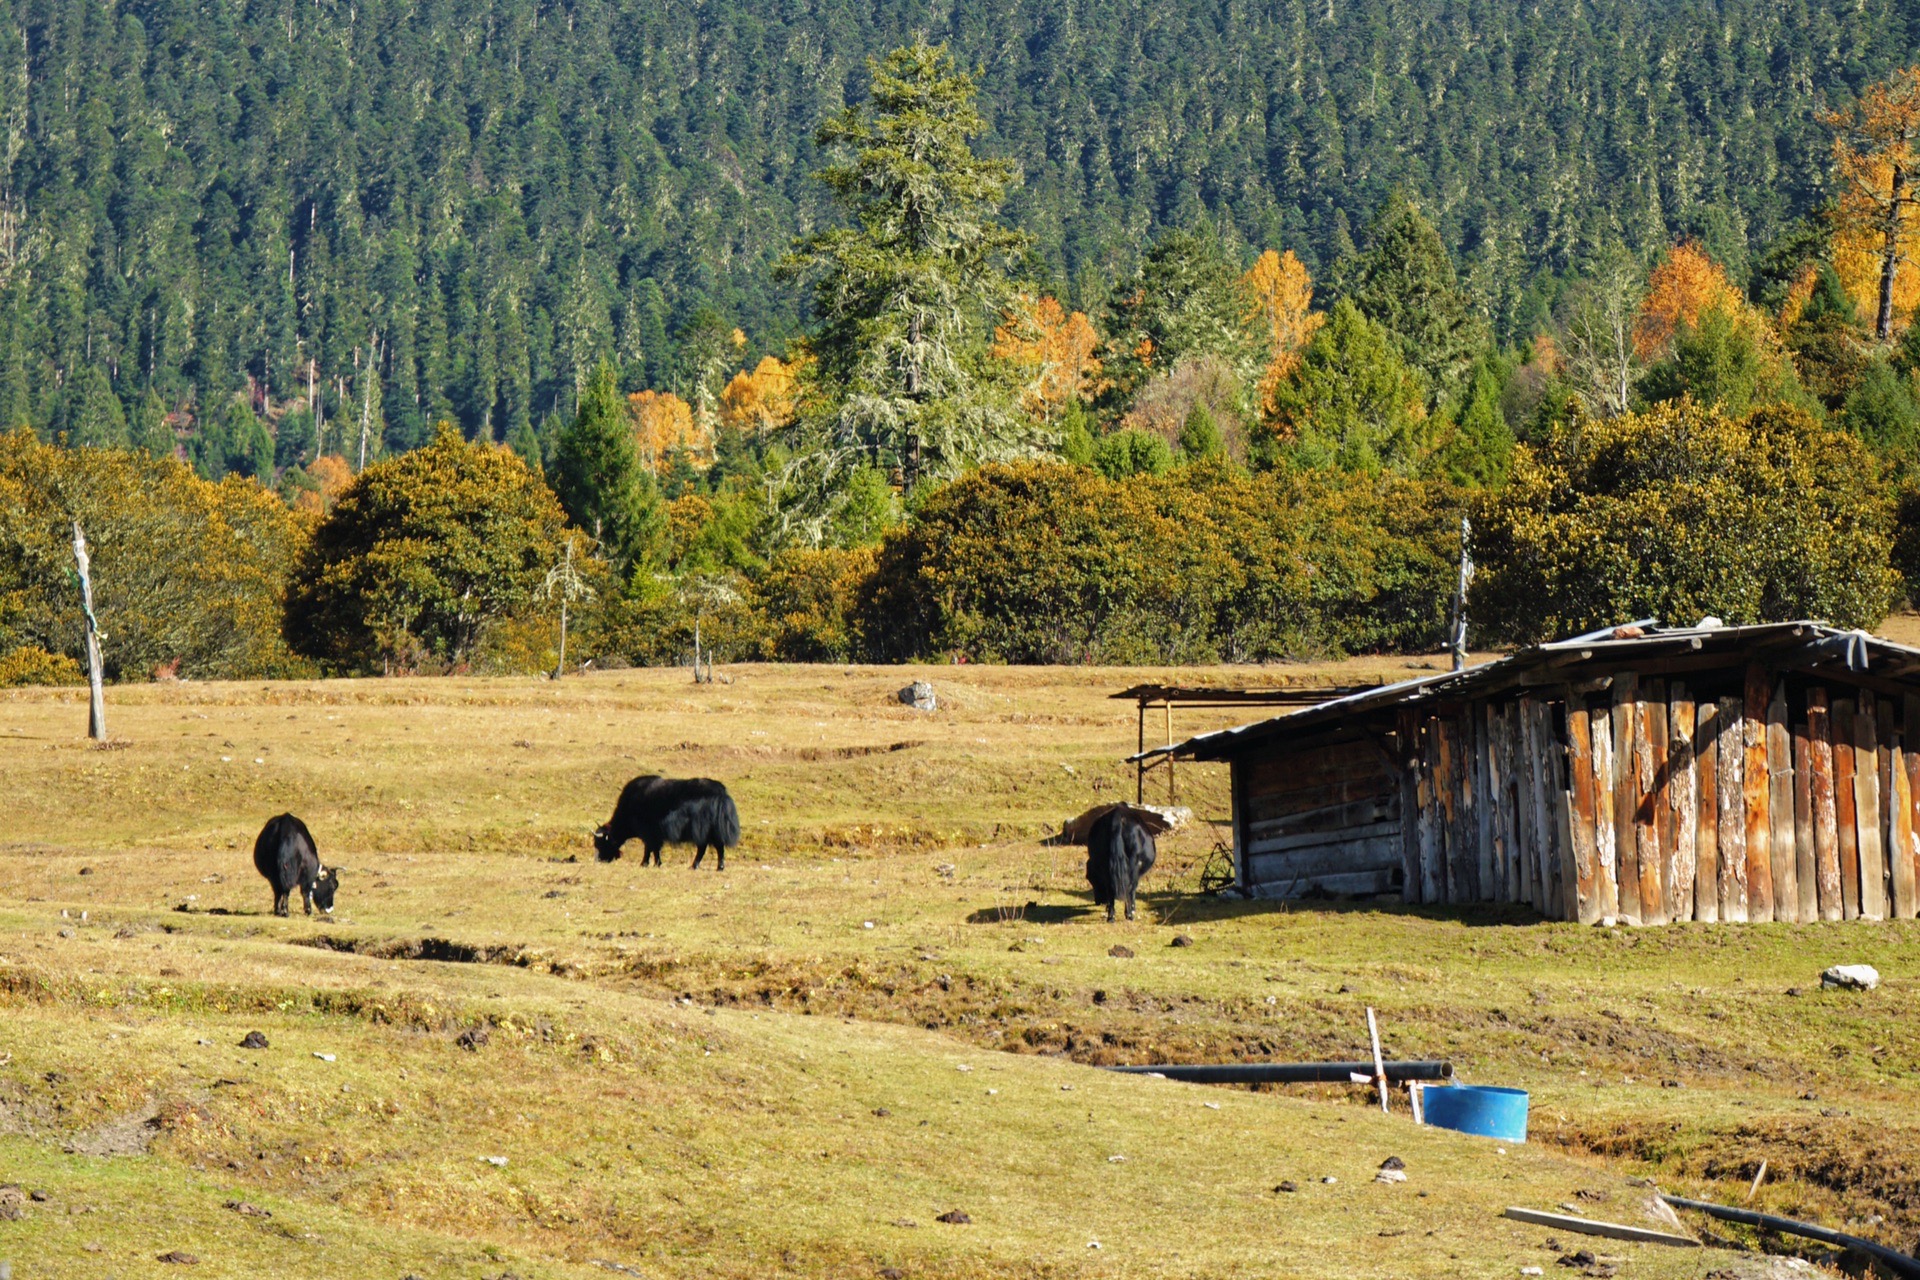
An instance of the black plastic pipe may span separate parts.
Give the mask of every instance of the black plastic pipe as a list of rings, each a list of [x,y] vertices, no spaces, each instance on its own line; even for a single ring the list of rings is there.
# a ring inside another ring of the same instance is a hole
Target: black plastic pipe
[[[1214,1065],[1158,1065],[1114,1066],[1107,1069],[1121,1073],[1158,1075],[1183,1082],[1229,1084],[1296,1083],[1350,1083],[1353,1075],[1359,1075],[1372,1082],[1375,1066],[1369,1062],[1290,1063],[1257,1063]],[[1444,1061],[1391,1061],[1383,1064],[1389,1083],[1447,1080],[1454,1074],[1451,1063]]]
[[[1670,1206],[1698,1211],[1726,1221],[1767,1228],[1781,1233],[1797,1235],[1866,1254],[1885,1265],[1897,1275],[1910,1280],[1920,1280],[1920,1260],[1873,1241],[1830,1230],[1816,1225],[1764,1213],[1663,1194],[1661,1198]]]

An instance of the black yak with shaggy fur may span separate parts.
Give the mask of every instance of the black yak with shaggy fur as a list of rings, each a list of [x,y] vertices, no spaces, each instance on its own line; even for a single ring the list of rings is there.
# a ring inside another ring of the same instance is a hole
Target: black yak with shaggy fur
[[[1139,880],[1153,867],[1156,857],[1156,846],[1152,831],[1125,804],[1117,806],[1096,820],[1088,832],[1087,875],[1097,903],[1105,906],[1108,922],[1114,921],[1116,901],[1124,901],[1126,919],[1135,919],[1135,895]]]
[[[740,827],[736,807],[724,784],[707,778],[673,779],[651,775],[633,779],[622,790],[613,817],[593,834],[598,859],[603,862],[617,860],[626,841],[639,839],[644,845],[643,865],[660,865],[660,849],[667,844],[685,844],[697,847],[692,866],[697,869],[710,845],[717,851],[717,870],[723,871],[726,848],[739,843]]]
[[[306,915],[311,915],[316,904],[328,915],[333,914],[335,895],[339,883],[338,869],[323,868],[311,832],[299,818],[287,813],[270,819],[258,835],[254,849],[254,861],[257,869],[272,885],[274,892],[273,914],[283,917],[289,915],[291,893],[297,888],[302,892]]]

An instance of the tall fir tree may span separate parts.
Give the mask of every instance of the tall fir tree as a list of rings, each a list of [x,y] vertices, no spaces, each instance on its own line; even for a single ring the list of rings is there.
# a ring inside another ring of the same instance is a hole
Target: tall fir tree
[[[1387,197],[1367,229],[1365,250],[1336,268],[1335,291],[1390,334],[1403,360],[1426,375],[1431,406],[1459,392],[1478,357],[1489,343],[1487,330],[1460,284],[1452,259],[1434,226],[1418,210],[1403,191],[1396,189]]]
[[[1009,161],[978,158],[969,143],[986,125],[975,105],[976,82],[957,68],[945,49],[918,41],[869,64],[872,80],[869,103],[847,109],[820,129],[817,141],[836,156],[819,174],[852,225],[799,240],[781,265],[784,276],[809,280],[816,327],[810,338],[813,392],[799,421],[812,435],[811,449],[836,455],[849,467],[864,458],[899,468],[908,489],[923,475],[951,476],[970,463],[1030,451],[1036,440],[1008,383],[986,353],[992,324],[1010,293],[1005,267],[1027,239],[999,222],[998,211],[1018,171]]]
[[[596,366],[583,391],[573,420],[558,434],[549,478],[572,522],[596,537],[623,571],[648,560],[664,528],[664,514],[651,477],[643,468],[614,365],[604,359]]]

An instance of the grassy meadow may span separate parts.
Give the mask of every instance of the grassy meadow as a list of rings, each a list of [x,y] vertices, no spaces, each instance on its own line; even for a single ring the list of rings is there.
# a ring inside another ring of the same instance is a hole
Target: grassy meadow
[[[729,683],[696,687],[683,670],[602,672],[562,681],[465,679],[149,685],[110,690],[108,748],[84,741],[85,703],[73,690],[0,691],[0,1256],[18,1276],[659,1277],[1503,1276],[1591,1249],[1590,1273],[1652,1278],[1771,1274],[1752,1252],[1802,1247],[1726,1227],[1712,1234],[1736,1249],[1674,1250],[1570,1236],[1498,1217],[1512,1203],[1651,1225],[1648,1185],[1739,1203],[1763,1159],[1770,1171],[1753,1204],[1911,1247],[1920,1231],[1920,923],[1586,930],[1520,914],[1226,901],[1195,892],[1228,816],[1224,770],[1182,766],[1177,785],[1197,822],[1165,840],[1137,922],[1106,925],[1086,898],[1081,851],[1039,843],[1071,813],[1132,792],[1135,709],[1107,695],[1145,679],[1255,683],[1399,678],[1439,662],[1372,659],[1265,670],[731,667]],[[1513,1146],[1416,1127],[1348,1087],[1256,1091],[1188,1086],[1090,1069],[1116,1062],[1365,1056],[1365,1006],[1378,1008],[1389,1056],[1450,1058],[1466,1080],[1529,1088],[1535,1141]],[[721,874],[672,849],[663,868],[594,863],[589,837],[626,779],[644,771],[723,778],[738,798],[746,837]],[[289,808],[303,816],[344,878],[336,917],[275,919],[249,850],[264,819]],[[1839,961],[1874,963],[1886,981],[1870,995],[1821,992],[1819,970]],[[919,714],[892,696],[914,677],[934,682],[942,707]],[[1237,718],[1192,711],[1175,722],[1180,735]],[[1405,1184],[1372,1181],[1387,1156],[1405,1160]]]

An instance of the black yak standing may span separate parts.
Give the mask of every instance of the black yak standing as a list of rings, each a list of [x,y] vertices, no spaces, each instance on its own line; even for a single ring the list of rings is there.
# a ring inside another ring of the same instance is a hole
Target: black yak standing
[[[1097,903],[1105,906],[1108,922],[1114,921],[1116,901],[1124,900],[1126,919],[1135,919],[1135,895],[1138,882],[1154,865],[1156,854],[1155,840],[1149,827],[1124,803],[1099,816],[1088,831],[1087,875]]]
[[[722,783],[707,778],[673,779],[652,775],[634,778],[624,787],[611,820],[593,834],[599,862],[617,860],[626,841],[639,838],[644,845],[643,864],[660,865],[660,849],[667,844],[693,844],[697,850],[692,866],[697,869],[710,845],[717,851],[717,869],[723,872],[726,847],[739,843],[740,829],[736,806]]]
[[[257,869],[272,885],[275,894],[273,912],[277,916],[289,916],[290,894],[297,888],[302,892],[306,915],[311,915],[316,904],[328,915],[333,914],[339,871],[322,867],[311,832],[299,818],[287,813],[270,819],[257,837],[254,849],[254,861]]]

